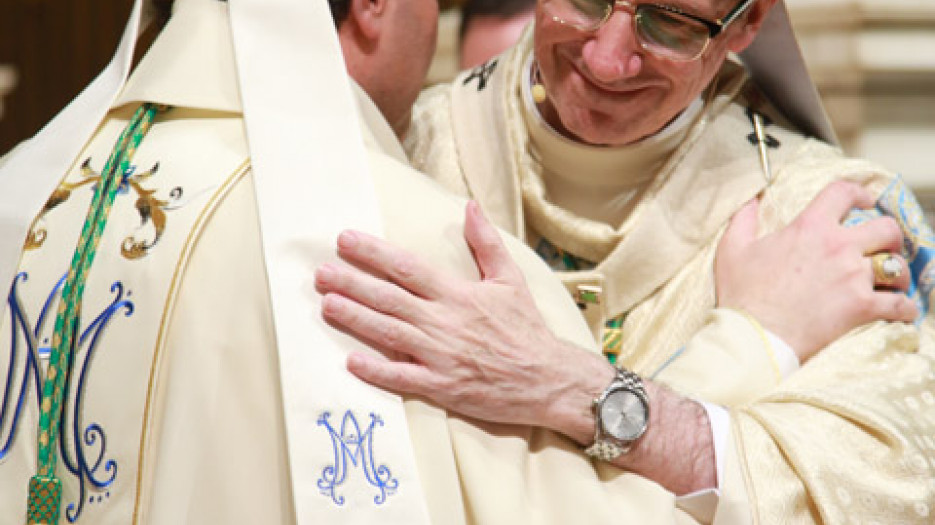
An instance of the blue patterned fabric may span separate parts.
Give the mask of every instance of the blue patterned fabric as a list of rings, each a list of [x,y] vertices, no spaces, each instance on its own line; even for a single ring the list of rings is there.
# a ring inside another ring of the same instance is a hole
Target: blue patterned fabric
[[[923,209],[914,195],[902,178],[897,177],[883,193],[877,202],[875,210],[853,210],[845,221],[846,225],[858,224],[882,215],[890,216],[897,221],[903,233],[904,239],[904,250],[903,255],[909,264],[912,276],[912,280],[908,294],[916,303],[920,311],[919,321],[928,314],[935,299],[935,235],[931,227],[926,221]]]

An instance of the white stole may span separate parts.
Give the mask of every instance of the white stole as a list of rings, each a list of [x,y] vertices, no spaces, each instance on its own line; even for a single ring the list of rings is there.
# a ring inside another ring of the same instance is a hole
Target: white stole
[[[345,368],[346,351],[357,344],[326,326],[320,317],[320,299],[314,290],[313,271],[319,264],[336,259],[334,245],[339,231],[349,228],[381,233],[379,209],[346,72],[327,3],[319,1],[271,0],[230,0],[230,11],[247,133],[255,179],[261,227],[277,335],[295,505],[298,523],[428,523],[428,514],[416,468],[402,399],[370,387],[350,375]],[[371,421],[370,414],[378,414],[387,425],[375,427],[381,444],[376,465],[387,464],[400,489],[378,505],[373,488],[359,483],[356,491],[345,491],[346,502],[342,507],[320,494],[318,482],[334,454],[331,439],[318,423],[319,415],[330,410],[332,425],[339,426],[346,411],[351,410],[365,429]]]
[[[322,262],[335,259],[334,245],[338,232],[348,227],[380,234],[379,210],[348,80],[327,4],[316,0],[229,0],[231,21],[248,140],[252,161],[278,347],[296,519],[298,523],[429,523],[428,512],[418,475],[402,400],[358,381],[345,370],[346,352],[358,344],[325,326],[321,318],[319,299],[313,288],[313,272]],[[62,112],[0,167],[0,283],[11,284],[30,224],[107,113],[128,78],[136,39],[141,31],[143,0],[136,0],[116,55],[104,71]],[[366,429],[373,413],[383,422],[372,429],[380,436],[373,467],[387,466],[389,478],[399,483],[383,494],[364,481],[361,464],[350,475],[353,480],[337,489],[336,499],[325,494],[320,482],[324,472],[344,450],[318,421],[324,412],[331,412],[330,424],[341,433],[342,418],[350,411]]]

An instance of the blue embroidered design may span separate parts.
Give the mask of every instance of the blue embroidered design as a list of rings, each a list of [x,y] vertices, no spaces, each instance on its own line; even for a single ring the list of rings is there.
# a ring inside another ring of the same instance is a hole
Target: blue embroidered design
[[[345,504],[345,496],[337,494],[337,489],[347,481],[351,466],[361,468],[369,484],[380,491],[374,498],[374,503],[378,505],[384,504],[388,496],[394,494],[398,488],[399,483],[386,465],[377,465],[374,459],[374,432],[377,425],[384,426],[384,421],[376,414],[370,414],[371,422],[364,432],[352,411],[347,411],[341,423],[340,432],[336,431],[329,422],[332,413],[326,411],[319,417],[318,424],[326,427],[332,440],[334,455],[334,463],[324,468],[318,486],[323,495],[330,497],[335,504],[341,506]]]
[[[79,492],[76,502],[70,503],[66,510],[66,518],[73,523],[80,517],[85,503],[98,503],[110,495],[108,488],[115,482],[118,465],[113,459],[105,459],[107,439],[105,429],[97,422],[82,426],[82,404],[92,359],[101,337],[113,317],[121,312],[128,317],[133,314],[134,306],[122,283],[116,281],[111,287],[112,301],[81,333],[78,352],[74,353],[67,371],[66,387],[74,394],[67,396],[60,421],[60,454],[66,470],[79,480]],[[30,326],[18,293],[19,284],[28,280],[28,274],[22,272],[16,276],[8,299],[11,322],[10,362],[0,407],[0,461],[9,454],[16,437],[30,382],[34,383],[36,404],[41,397],[40,356],[48,354],[48,346],[39,346],[39,338],[46,323],[51,317],[53,303],[60,297],[65,276],[56,283],[44,304],[34,326]],[[14,395],[12,387],[17,375],[19,380],[12,420],[6,437],[2,435]],[[99,493],[88,496],[89,486]],[[77,386],[72,390],[71,385],[77,374]],[[18,358],[22,344],[25,358]],[[16,373],[24,359],[20,376]]]
[[[918,319],[919,323],[929,311],[935,299],[935,234],[925,220],[924,212],[914,195],[901,178],[897,177],[883,193],[879,199],[875,210],[853,210],[844,222],[848,226],[858,224],[882,215],[890,216],[898,222],[904,236],[905,257],[910,267],[912,279],[907,293],[917,304],[920,314]]]

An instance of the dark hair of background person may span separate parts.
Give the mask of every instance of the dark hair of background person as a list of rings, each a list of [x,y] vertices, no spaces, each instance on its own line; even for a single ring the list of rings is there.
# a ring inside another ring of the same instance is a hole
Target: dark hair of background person
[[[462,16],[459,31],[459,41],[462,40],[470,23],[474,18],[483,17],[496,17],[507,19],[521,14],[534,8],[536,0],[468,0],[463,3],[462,10]]]
[[[334,22],[336,27],[339,27],[342,22],[347,18],[350,6],[350,0],[328,0]]]
[[[152,4],[155,12],[155,16],[154,23],[157,28],[161,30],[162,27],[164,27],[171,15],[173,5],[175,0],[152,0]]]

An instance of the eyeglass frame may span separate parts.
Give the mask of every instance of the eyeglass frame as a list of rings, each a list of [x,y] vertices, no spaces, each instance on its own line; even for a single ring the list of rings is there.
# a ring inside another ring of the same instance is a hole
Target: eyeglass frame
[[[757,0],[740,0],[738,4],[723,17],[712,21],[683,11],[673,6],[651,3],[653,7],[683,16],[700,23],[708,29],[708,38],[704,45],[693,58],[681,60],[670,57],[664,57],[648,48],[641,38],[640,45],[646,50],[665,59],[682,62],[690,62],[698,59],[706,50],[710,41],[725,31],[727,27],[744,13]],[[606,14],[594,28],[589,30],[578,28],[583,31],[594,32],[601,28],[611,17],[617,5],[628,7],[635,14],[640,4],[635,4],[627,0],[614,0]],[[553,14],[552,19],[557,22],[575,27],[574,25]],[[634,15],[634,25],[637,19]]]

